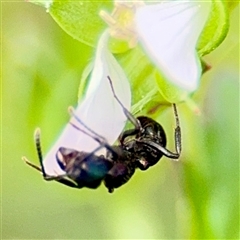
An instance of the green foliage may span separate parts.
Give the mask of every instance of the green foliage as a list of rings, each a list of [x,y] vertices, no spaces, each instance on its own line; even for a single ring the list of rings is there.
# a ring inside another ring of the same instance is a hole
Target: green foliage
[[[79,40],[81,42],[93,47],[96,46],[97,41],[100,35],[106,27],[105,23],[101,20],[98,14],[101,9],[112,9],[112,2],[108,1],[77,1],[65,0],[63,1],[53,1],[49,9],[49,12],[53,18],[59,25],[59,26],[75,39]]]
[[[187,98],[189,93],[186,91],[180,89],[173,84],[168,81],[167,81],[160,75],[158,71],[155,72],[156,83],[158,84],[158,88],[161,95],[168,101],[172,103],[176,103],[181,101],[185,101]]]
[[[45,1],[39,0],[29,0],[29,2],[33,3],[40,6],[45,8],[48,9],[49,9],[49,8],[53,1],[51,0],[43,0]]]
[[[221,44],[221,43],[225,38],[227,34],[229,26],[229,12],[225,2],[220,0],[212,0],[212,5],[210,15],[203,31],[199,40],[198,45],[198,52],[200,56],[204,56],[212,51]]]
[[[128,77],[134,87],[133,98],[133,104],[138,104],[133,106],[133,109],[139,110],[140,103],[151,108],[148,104],[149,94],[148,88],[154,89],[158,88],[158,92],[152,91],[152,97],[158,93],[158,103],[165,99],[165,103],[170,102],[178,102],[186,100],[188,94],[164,79],[159,72],[157,74],[154,66],[149,67],[150,64],[148,58],[139,48],[131,50],[130,51],[125,41],[110,39],[110,49],[115,53],[122,53],[122,66],[126,71]],[[42,3],[42,6],[46,7],[47,10],[62,29],[75,39],[90,46],[95,47],[100,35],[107,26],[99,16],[100,10],[105,10],[110,13],[113,9],[113,5],[112,1],[68,1],[47,1]],[[198,51],[200,56],[206,55],[215,49],[225,38],[229,27],[229,16],[227,5],[224,1],[216,0],[212,0],[212,6],[211,13],[207,22],[204,30],[199,40],[198,47]],[[86,86],[88,81],[81,81],[79,93],[80,98],[82,91]],[[39,4],[39,1],[30,0],[31,2]],[[137,67],[134,62],[141,62]],[[144,94],[141,89],[145,90]],[[84,80],[85,76],[81,79]]]
[[[42,8],[23,2],[2,2],[2,61],[2,158],[1,239],[239,239],[239,55],[239,8],[232,11],[229,33],[222,44],[205,59],[213,68],[204,75],[199,89],[192,97],[201,111],[201,115],[195,115],[184,102],[178,105],[183,137],[183,152],[179,162],[173,162],[164,158],[154,167],[145,172],[137,171],[129,183],[117,190],[113,195],[109,195],[103,186],[93,191],[89,189],[74,190],[53,182],[44,182],[40,174],[26,166],[20,159],[24,155],[37,164],[37,156],[33,140],[33,132],[37,126],[41,127],[43,151],[45,155],[69,119],[67,106],[77,104],[79,83],[83,70],[93,56],[93,49],[75,40],[63,31]],[[118,59],[131,79],[134,92],[135,111],[140,115],[145,113],[161,122],[168,136],[168,148],[174,150],[173,133],[174,123],[172,109],[159,96],[154,79],[154,67],[138,48],[126,54],[119,54]],[[147,102],[147,109],[142,109],[143,103]],[[158,112],[145,110],[162,109]]]
[[[239,1],[231,1],[225,0],[225,2],[227,5],[229,9],[229,10],[233,10],[235,8],[239,5]]]

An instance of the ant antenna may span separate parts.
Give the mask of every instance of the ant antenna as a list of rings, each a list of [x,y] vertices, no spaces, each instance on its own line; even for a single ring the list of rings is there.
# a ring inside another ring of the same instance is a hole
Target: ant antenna
[[[128,119],[130,121],[131,121],[134,126],[138,129],[142,129],[141,125],[137,119],[127,110],[116,95],[115,90],[114,90],[111,78],[108,76],[106,77],[108,78],[111,88],[111,89],[113,93],[114,97],[121,106],[123,109],[124,113]]]
[[[108,78],[111,88],[111,89],[113,93],[115,99],[116,99],[123,109],[125,114],[128,115],[129,115],[129,112],[121,102],[118,97],[117,97],[114,89],[113,86],[111,78],[108,76],[106,77]]]

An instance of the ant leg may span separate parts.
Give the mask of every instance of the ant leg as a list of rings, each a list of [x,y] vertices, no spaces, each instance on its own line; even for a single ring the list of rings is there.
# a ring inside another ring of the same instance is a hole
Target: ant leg
[[[174,113],[175,117],[176,124],[175,133],[175,148],[178,155],[180,156],[181,152],[181,132],[180,123],[177,110],[176,105],[177,104],[173,104]]]
[[[71,105],[68,109],[70,115],[72,116],[83,126],[90,132],[98,137],[98,139],[101,139],[101,141],[106,142],[107,142],[105,138],[97,133],[86,125],[75,113],[75,111],[73,107]],[[80,131],[84,132],[85,134],[91,136],[89,137],[96,138],[92,136],[93,135],[88,134],[83,130],[79,128],[74,124],[70,122],[71,125]]]
[[[176,153],[174,153],[170,151],[164,147],[152,141],[146,140],[137,140],[137,142],[140,142],[155,148],[159,151],[163,153],[166,157],[174,159],[178,159],[180,157],[181,151],[181,131],[179,119],[177,111],[176,104],[173,104],[173,108],[176,122],[175,135],[175,145]]]
[[[61,178],[57,180],[57,179],[54,180],[60,183],[69,187],[76,188],[81,188],[73,182],[65,178]]]
[[[53,176],[45,175],[44,180],[50,181],[53,180],[70,187],[74,188],[78,188],[78,186],[73,182],[63,177],[66,177],[66,175]],[[42,171],[40,167],[30,162],[26,157],[22,157],[22,159],[25,163],[42,173]]]
[[[25,163],[38,171],[42,173],[42,169],[38,166],[32,163],[24,156],[23,155],[22,159]]]
[[[38,128],[36,129],[34,134],[36,147],[39,161],[41,169],[41,171],[43,175],[44,179],[45,179],[47,175],[46,174],[43,164],[43,160],[41,148],[40,135],[40,129]]]
[[[37,128],[34,134],[36,147],[38,155],[39,163],[40,163],[40,167],[34,164],[29,161],[28,161],[26,157],[23,157],[22,160],[26,162],[25,163],[37,170],[41,172],[43,176],[44,180],[45,180],[49,181],[54,180],[58,182],[68,186],[70,187],[77,188],[78,186],[71,181],[67,179],[65,179],[66,175],[52,176],[47,175],[44,168],[43,161],[42,153],[41,149],[40,136],[40,130],[41,129]]]
[[[101,145],[98,148],[91,152],[91,156],[93,154],[103,147],[104,147],[110,151],[114,155],[112,156],[117,157],[118,155],[112,148],[112,146],[108,144],[107,140],[103,137],[101,136],[91,129],[86,125],[82,121],[74,112],[74,111],[73,107],[69,107],[69,113],[82,125],[90,132],[87,132],[84,130],[75,125],[74,123],[70,122],[71,125],[78,130],[82,132],[93,139]],[[92,134],[88,133],[91,132]]]
[[[106,77],[108,78],[111,88],[111,89],[113,93],[114,97],[120,105],[122,108],[125,115],[129,121],[133,124],[135,128],[134,129],[130,129],[125,131],[120,135],[119,140],[122,145],[126,137],[134,135],[142,131],[143,131],[143,129],[138,119],[135,118],[124,106],[116,95],[116,94],[113,87],[112,81],[109,76]]]
[[[114,97],[121,106],[124,112],[124,113],[130,122],[132,122],[132,123],[135,127],[136,128],[140,130],[141,129],[141,125],[139,121],[127,110],[116,95],[115,91],[113,87],[112,82],[109,76],[106,78],[108,78],[111,88],[111,89],[113,93]]]

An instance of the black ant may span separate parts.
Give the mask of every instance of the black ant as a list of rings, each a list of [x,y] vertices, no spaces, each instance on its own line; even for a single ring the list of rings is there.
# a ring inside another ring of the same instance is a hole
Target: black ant
[[[164,154],[167,158],[178,159],[181,151],[181,134],[176,105],[173,104],[174,113],[176,121],[175,136],[175,141],[176,153],[171,152],[165,148],[166,144],[166,135],[161,125],[152,119],[145,116],[141,116],[136,118],[126,109],[116,95],[110,77],[108,77],[114,97],[121,106],[128,120],[134,125],[133,129],[127,130],[122,133],[119,138],[119,144],[114,146],[108,144],[106,139],[87,127],[75,114],[73,108],[69,108],[70,112],[75,118],[88,132],[82,129],[70,122],[73,127],[91,137],[99,143],[99,147],[93,151],[89,153],[68,148],[60,147],[56,154],[56,159],[60,167],[67,174],[55,176],[49,176],[45,171],[43,164],[43,160],[40,142],[40,131],[38,128],[35,133],[35,141],[39,159],[40,167],[33,164],[24,157],[22,158],[27,164],[41,172],[45,180],[54,180],[70,187],[77,188],[87,187],[96,189],[103,180],[106,187],[110,193],[127,182],[132,176],[137,168],[145,170],[157,163]],[[107,148],[106,156],[102,155],[98,156],[94,154],[102,148]]]

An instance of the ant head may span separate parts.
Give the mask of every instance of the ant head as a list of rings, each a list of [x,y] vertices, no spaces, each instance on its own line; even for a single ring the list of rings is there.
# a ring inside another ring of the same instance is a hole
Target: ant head
[[[139,116],[141,117],[137,117],[137,118],[141,125],[144,130],[144,131],[139,133],[138,136],[138,138],[142,138],[149,139],[156,141],[157,143],[161,143],[161,145],[165,147],[166,145],[166,136],[165,132],[163,128],[159,123],[152,119],[148,117],[144,116]]]

